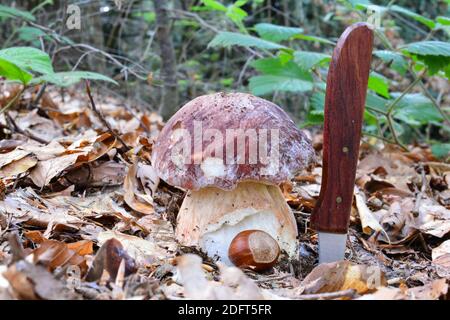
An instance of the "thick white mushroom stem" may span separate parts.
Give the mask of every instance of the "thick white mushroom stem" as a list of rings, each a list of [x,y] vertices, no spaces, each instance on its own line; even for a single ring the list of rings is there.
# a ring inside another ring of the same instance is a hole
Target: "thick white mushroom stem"
[[[289,256],[294,257],[297,252],[297,227],[295,219],[278,186],[254,182],[240,182],[235,189],[228,191],[213,187],[204,188],[197,191],[189,191],[184,200],[177,219],[176,237],[181,244],[189,246],[198,246],[211,257],[219,257],[221,261],[231,264],[228,258],[228,248],[233,238],[241,231],[252,229],[261,230],[266,232],[276,239],[281,249],[286,251]]]

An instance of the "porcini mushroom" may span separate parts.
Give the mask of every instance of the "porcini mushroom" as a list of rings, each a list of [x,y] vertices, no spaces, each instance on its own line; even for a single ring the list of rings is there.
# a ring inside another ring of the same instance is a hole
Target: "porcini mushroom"
[[[198,246],[211,257],[217,256],[221,260],[229,264],[228,251],[230,243],[237,234],[246,230],[260,230],[266,232],[278,242],[279,247],[292,257],[297,253],[297,228],[296,221],[278,185],[287,180],[307,165],[314,156],[314,152],[309,140],[283,110],[275,104],[261,98],[243,93],[216,93],[199,97],[185,104],[165,125],[153,147],[152,163],[160,177],[170,185],[177,186],[188,190],[177,217],[176,236],[181,245]]]

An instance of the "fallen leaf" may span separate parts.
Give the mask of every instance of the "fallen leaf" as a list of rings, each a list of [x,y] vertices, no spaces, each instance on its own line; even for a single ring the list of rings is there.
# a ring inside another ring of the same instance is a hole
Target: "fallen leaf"
[[[123,246],[126,252],[140,265],[145,265],[169,258],[173,257],[173,253],[167,251],[151,241],[143,239],[142,238],[114,231],[106,231],[99,234],[97,238],[99,245],[103,245],[107,240],[114,238],[118,240]]]
[[[177,258],[177,269],[179,273],[179,282],[183,285],[185,297],[190,299],[215,300],[236,300],[234,299],[259,300],[264,298],[264,297],[257,285],[247,277],[240,269],[233,267],[221,266],[220,268],[222,283],[214,281],[208,281],[205,276],[202,266],[202,260],[199,256],[191,254],[187,254]]]
[[[31,172],[30,177],[35,185],[41,188],[45,186],[56,176],[65,170],[76,162],[79,154],[69,154],[58,157],[42,161],[39,161],[35,168]]]
[[[69,288],[67,284],[59,279],[55,279],[53,275],[40,265],[34,265],[24,260],[22,260],[10,266],[3,274],[4,278],[8,280],[12,292],[16,299],[36,300],[40,299],[53,300],[75,300],[80,299],[80,296]]]
[[[448,285],[445,279],[439,279],[431,282],[423,286],[403,290],[399,288],[389,288],[385,287],[379,288],[376,292],[362,296],[357,300],[436,300],[446,295],[448,291]]]
[[[72,244],[70,248],[66,243],[53,240],[46,240],[41,243],[39,247],[33,251],[33,263],[40,263],[49,268],[49,271],[52,271],[59,267],[70,266],[76,266],[80,268],[82,274],[87,271],[87,264],[83,255],[90,254],[92,253],[92,242],[88,241],[83,241],[77,244]]]
[[[160,180],[158,175],[155,170],[151,165],[147,165],[142,163],[138,163],[138,167],[137,169],[136,176],[140,181],[141,182],[145,192],[150,198],[151,199],[151,203],[153,203],[153,199],[152,198],[158,186]]]
[[[367,207],[364,194],[360,190],[355,187],[355,193],[354,193],[356,205],[361,222],[362,229],[364,233],[370,235],[373,231],[378,232],[384,232],[384,231],[378,220],[375,217],[371,210]]]
[[[378,287],[386,285],[386,280],[384,274],[379,267],[354,264],[348,261],[339,261],[337,262],[321,264],[313,269],[305,278],[302,282],[298,290],[300,294],[313,294],[318,293],[342,291],[342,290],[353,289],[357,291],[357,293],[362,294],[375,291]]]
[[[23,150],[19,148],[14,149],[14,150],[7,153],[1,154],[0,159],[0,168],[2,168],[7,165],[13,162],[21,159],[25,157],[30,154],[30,152]]]
[[[441,245],[437,247],[432,249],[432,258],[433,264],[437,265],[439,269],[438,272],[440,276],[445,277],[449,277],[450,279],[450,240],[446,240],[448,241],[444,241]]]
[[[0,201],[0,212],[11,214],[14,223],[22,222],[36,227],[45,228],[44,236],[48,237],[54,228],[58,228],[62,230],[68,230],[75,231],[80,229],[80,227],[86,224],[80,218],[67,214],[67,206],[56,206],[47,200],[40,197],[30,188],[23,189],[19,188],[12,193],[8,194],[3,201]]]
[[[127,172],[126,165],[112,161],[107,161],[100,164],[93,165],[91,169],[91,178],[89,181],[89,185],[95,187],[104,186],[121,185],[124,181]]]
[[[125,192],[124,199],[127,204],[133,209],[141,213],[146,214],[153,214],[155,211],[153,205],[153,201],[151,197],[146,195],[139,191],[137,176],[138,165],[136,159],[133,164],[129,167],[127,175],[124,181],[124,188]]]
[[[0,171],[0,178],[13,178],[23,173],[28,171],[28,170],[36,165],[38,161],[33,155],[28,155],[18,160],[16,160],[3,167]]]
[[[39,244],[47,240],[42,234],[40,231],[36,230],[32,230],[30,231],[26,231],[24,234],[25,237],[30,240],[34,243]]]
[[[86,277],[86,281],[94,281],[99,280],[102,276],[104,271],[107,271],[110,277],[109,281],[114,281],[116,279],[120,265],[124,262],[125,267],[124,274],[127,276],[137,271],[136,265],[134,259],[130,257],[122,245],[121,242],[114,238],[105,241],[98,251],[90,268]]]

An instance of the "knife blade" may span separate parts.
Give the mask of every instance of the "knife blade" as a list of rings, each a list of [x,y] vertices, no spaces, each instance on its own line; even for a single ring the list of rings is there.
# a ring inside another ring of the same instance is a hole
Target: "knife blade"
[[[347,28],[339,39],[333,53],[327,78],[324,117],[322,180],[320,193],[318,201],[311,217],[312,227],[319,233],[319,263],[336,261],[344,259],[347,235],[353,196],[357,162],[358,163],[360,139],[373,44],[373,29],[371,25],[364,23],[356,23]]]

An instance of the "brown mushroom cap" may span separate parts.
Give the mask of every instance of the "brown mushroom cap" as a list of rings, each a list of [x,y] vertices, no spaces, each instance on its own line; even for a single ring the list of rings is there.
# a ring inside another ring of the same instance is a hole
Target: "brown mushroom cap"
[[[277,184],[288,179],[309,163],[314,156],[314,151],[309,140],[283,110],[275,104],[261,98],[246,93],[217,93],[198,97],[185,105],[166,123],[153,148],[152,163],[161,178],[171,185],[193,190],[213,186],[226,190],[233,189],[240,181],[256,181],[272,184]],[[255,153],[255,138],[262,147]],[[207,135],[208,129],[216,129]],[[245,152],[245,161],[241,156]],[[244,129],[239,131],[229,129]]]

